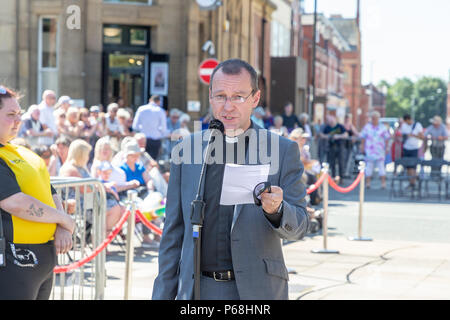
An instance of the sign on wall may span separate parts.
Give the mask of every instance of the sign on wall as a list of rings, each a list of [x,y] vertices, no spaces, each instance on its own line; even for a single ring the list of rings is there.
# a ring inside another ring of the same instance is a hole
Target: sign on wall
[[[151,70],[150,89],[151,95],[157,95],[168,96],[168,63],[164,62],[153,62],[151,65]]]

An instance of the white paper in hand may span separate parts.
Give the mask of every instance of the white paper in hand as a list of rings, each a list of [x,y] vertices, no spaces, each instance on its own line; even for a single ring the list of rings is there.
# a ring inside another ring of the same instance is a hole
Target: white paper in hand
[[[270,164],[262,165],[248,165],[226,164],[225,167],[220,203],[221,205],[254,204],[253,194],[253,190],[258,183],[265,182],[267,181],[270,168]]]

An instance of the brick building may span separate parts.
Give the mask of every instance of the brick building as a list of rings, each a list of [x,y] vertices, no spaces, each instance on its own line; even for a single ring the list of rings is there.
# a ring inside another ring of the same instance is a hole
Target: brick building
[[[316,54],[315,79],[315,102],[313,108],[313,120],[316,122],[320,120],[322,124],[327,113],[335,114],[342,122],[348,106],[348,100],[345,96],[343,54],[350,50],[350,46],[333,24],[323,14],[317,14]],[[313,52],[314,24],[314,15],[310,14],[306,14],[302,16],[303,36],[303,57],[308,63],[308,95],[312,96],[313,73],[312,75]]]
[[[363,105],[363,97],[365,94],[362,84],[361,42],[360,19],[360,1],[357,0],[357,7],[356,18],[344,18],[340,15],[334,15],[330,17],[330,20],[349,45],[349,49],[342,51],[342,60],[344,76],[344,88],[345,96],[349,103],[349,111],[352,115],[353,122],[358,128],[362,128],[367,118],[367,114],[368,109],[367,105]]]
[[[278,9],[272,14],[271,37],[271,92],[270,109],[273,115],[284,113],[284,106],[288,101],[292,103],[294,107],[294,113],[298,115],[303,112],[307,112],[307,61],[302,58],[302,48],[301,7],[301,2],[297,0],[273,0]]]

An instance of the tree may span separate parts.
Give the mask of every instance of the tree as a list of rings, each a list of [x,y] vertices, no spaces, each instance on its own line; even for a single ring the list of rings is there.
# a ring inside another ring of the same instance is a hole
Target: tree
[[[414,84],[409,78],[403,78],[399,79],[392,85],[385,81],[382,81],[379,86],[380,87],[384,85],[388,88],[386,99],[386,117],[402,117],[406,113],[411,113],[412,97],[414,90]]]
[[[415,119],[421,123],[425,127],[429,125],[429,119],[436,115],[441,116],[444,120],[446,117],[446,84],[441,78],[427,77],[422,77],[414,84],[414,96],[416,97],[415,114]]]
[[[446,84],[442,79],[433,77],[427,77],[423,76],[414,83],[410,78],[404,78],[398,79],[392,86],[386,81],[381,81],[378,87],[388,87],[386,99],[386,117],[401,117],[407,113],[413,115],[416,121],[419,121],[425,128],[429,123],[429,119],[436,115],[440,115],[444,120],[446,116]]]

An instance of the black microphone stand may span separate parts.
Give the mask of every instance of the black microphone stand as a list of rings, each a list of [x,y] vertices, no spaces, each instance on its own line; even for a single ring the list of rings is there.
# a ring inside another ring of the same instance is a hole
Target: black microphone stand
[[[201,171],[196,198],[191,203],[191,222],[193,231],[194,249],[194,300],[200,300],[200,286],[201,264],[201,229],[203,225],[204,216],[206,204],[204,201],[204,189],[206,173],[206,167],[210,160],[211,154],[210,147],[214,134],[218,129],[223,135],[224,131],[223,123],[215,119],[210,122],[209,127],[211,132],[206,150],[205,160],[204,160]]]

